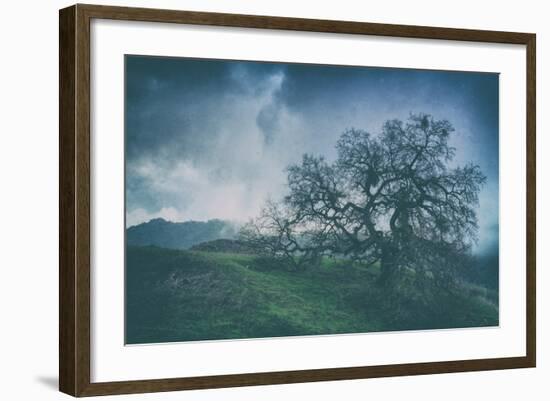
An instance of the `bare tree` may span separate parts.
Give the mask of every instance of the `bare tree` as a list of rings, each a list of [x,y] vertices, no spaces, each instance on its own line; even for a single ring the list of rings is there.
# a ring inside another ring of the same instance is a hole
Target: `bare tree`
[[[454,129],[447,120],[437,121],[427,114],[410,115],[408,121],[391,120],[385,123],[380,134],[375,137],[364,131],[351,129],[344,132],[336,145],[338,157],[334,163],[328,163],[324,158],[306,154],[301,163],[287,167],[289,194],[278,203],[269,202],[260,217],[246,225],[240,235],[262,253],[285,258],[299,266],[319,262],[323,255],[344,257],[367,264],[381,263],[380,284],[393,284],[401,271],[412,270],[418,278],[429,277],[443,285],[450,280],[476,240],[477,230],[476,209],[480,188],[486,179],[477,165],[469,164],[458,167],[450,167],[456,150],[448,144]]]

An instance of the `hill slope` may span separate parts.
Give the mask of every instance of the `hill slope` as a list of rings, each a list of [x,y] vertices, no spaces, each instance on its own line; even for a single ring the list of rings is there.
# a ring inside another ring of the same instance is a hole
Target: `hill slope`
[[[192,221],[177,223],[167,221],[161,218],[157,218],[145,223],[130,227],[126,230],[127,240],[127,245],[138,246],[152,245],[165,248],[178,249],[187,249],[197,244],[223,238],[230,239],[236,236],[237,229],[234,225],[226,221],[214,219],[206,222]]]
[[[270,337],[437,328],[489,326],[498,324],[498,309],[490,292],[482,287],[468,286],[453,293],[439,294],[436,299],[422,296],[407,290],[399,299],[392,298],[373,284],[379,271],[332,260],[324,260],[320,268],[303,271],[291,271],[282,269],[272,260],[260,256],[215,252],[170,250],[153,247],[127,247],[127,284],[126,341],[131,344],[157,342]]]
[[[235,253],[233,254],[253,254],[257,252],[244,242],[239,240],[227,239],[217,239],[215,240],[205,242],[195,245],[190,248],[191,251],[210,252]]]

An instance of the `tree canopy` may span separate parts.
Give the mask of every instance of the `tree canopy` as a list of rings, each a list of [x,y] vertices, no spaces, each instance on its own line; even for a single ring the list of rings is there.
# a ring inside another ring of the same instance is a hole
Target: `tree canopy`
[[[407,121],[393,120],[387,121],[378,135],[355,129],[346,130],[336,144],[337,159],[330,163],[322,156],[304,154],[300,164],[291,165],[287,169],[288,195],[281,200],[268,202],[259,217],[249,222],[241,231],[241,237],[260,252],[283,258],[299,267],[318,263],[323,256],[340,257],[368,264],[379,263],[381,268],[380,282],[386,284],[394,282],[403,270],[413,270],[417,277],[431,277],[443,284],[452,279],[463,258],[467,256],[477,236],[477,208],[479,191],[486,178],[477,165],[451,166],[456,150],[448,143],[454,130],[447,120],[434,120],[429,114],[410,115]]]

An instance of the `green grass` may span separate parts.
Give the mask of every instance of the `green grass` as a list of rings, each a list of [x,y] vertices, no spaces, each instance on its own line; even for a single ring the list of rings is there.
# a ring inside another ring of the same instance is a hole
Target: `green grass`
[[[368,267],[325,258],[319,267],[298,271],[281,268],[276,261],[253,255],[181,251],[150,247],[127,247],[126,294],[126,343],[139,343],[290,336],[440,328],[489,326],[498,324],[498,307],[487,290],[478,286],[467,285],[457,291],[428,295],[409,290],[400,295],[389,295],[374,284],[380,267]]]

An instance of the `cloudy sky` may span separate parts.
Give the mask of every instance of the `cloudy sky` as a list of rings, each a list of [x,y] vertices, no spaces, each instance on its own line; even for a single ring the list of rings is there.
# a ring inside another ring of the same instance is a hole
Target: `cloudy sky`
[[[437,119],[448,119],[456,129],[452,143],[457,149],[455,164],[478,163],[488,180],[480,195],[479,225],[479,249],[492,247],[498,242],[498,74],[274,63],[268,63],[139,56],[126,56],[126,205],[127,227],[158,217],[174,221],[220,219],[242,222],[257,215],[267,197],[279,199],[285,192],[285,166],[300,160],[303,153],[322,154],[330,160],[335,157],[335,142],[346,128],[364,129],[376,136],[385,120],[394,118],[406,119],[410,113],[429,113]]]

